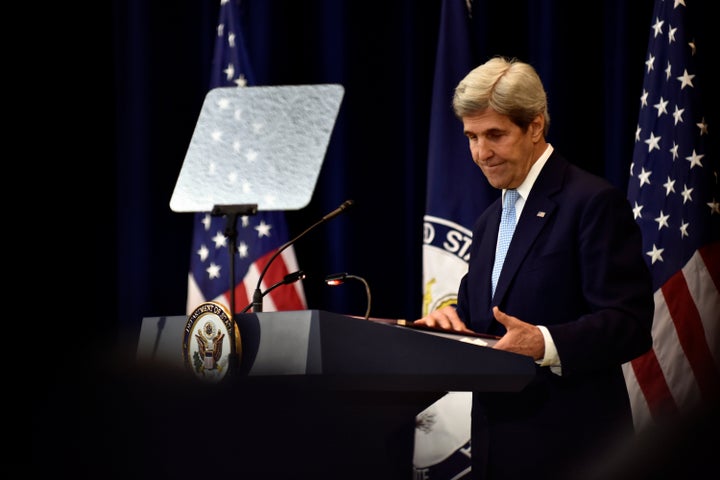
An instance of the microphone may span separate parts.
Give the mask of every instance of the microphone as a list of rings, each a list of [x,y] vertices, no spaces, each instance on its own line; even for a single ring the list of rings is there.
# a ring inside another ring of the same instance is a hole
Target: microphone
[[[360,281],[364,284],[366,292],[367,302],[367,306],[365,316],[365,320],[369,319],[371,307],[371,294],[369,285],[367,281],[362,277],[357,276],[346,273],[336,273],[327,276],[325,280],[326,284],[330,286],[335,286],[340,285],[344,283],[345,279],[355,279]]]
[[[253,300],[251,305],[254,313],[262,312],[264,295],[261,290],[261,283],[271,264],[280,253],[315,228],[324,223],[334,218],[355,204],[353,200],[347,200],[337,208],[323,217],[294,238],[284,244],[277,250],[266,264],[258,279],[257,285],[253,295]]]
[[[301,270],[288,274],[280,281],[276,283],[262,293],[261,296],[262,298],[278,287],[284,285],[291,284],[299,280],[302,280],[306,278],[306,274]],[[254,304],[254,300],[244,308],[240,313],[246,313]]]
[[[324,216],[318,224],[329,220],[339,215],[354,204],[354,200],[347,200],[333,211]],[[311,227],[312,228],[315,226]]]

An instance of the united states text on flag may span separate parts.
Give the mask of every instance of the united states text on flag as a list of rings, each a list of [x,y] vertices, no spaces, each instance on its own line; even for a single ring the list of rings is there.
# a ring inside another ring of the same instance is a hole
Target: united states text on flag
[[[187,313],[192,312],[201,302],[216,301],[230,307],[230,287],[234,284],[235,308],[238,312],[251,303],[260,274],[276,251],[289,240],[284,211],[261,211],[254,215],[239,217],[237,223],[236,252],[233,252],[235,276],[231,284],[230,269],[229,239],[225,234],[229,217],[213,216],[208,212],[194,214],[194,227],[187,297]],[[211,77],[211,88],[236,86],[240,88],[255,84],[241,30],[241,11],[237,0],[220,0],[220,11]],[[273,290],[264,298],[263,311],[297,310],[306,308],[304,291],[299,281]],[[284,249],[271,264],[263,279],[262,292],[279,282],[288,274],[299,270],[294,250],[292,246]],[[241,158],[250,152],[234,152]]]
[[[467,140],[463,133],[461,121],[455,117],[451,105],[454,89],[461,79],[477,64],[472,35],[472,0],[443,0],[433,85],[428,162],[427,196],[423,238],[423,315],[443,306],[456,303],[460,280],[467,270],[472,223],[500,193],[490,186],[480,170],[472,161]],[[413,466],[416,478],[431,480],[459,480],[470,476],[470,426],[471,392],[450,392],[416,416],[416,425]]]
[[[710,46],[699,41],[702,37],[697,27],[702,5],[690,0],[656,0],[651,26],[628,191],[628,197],[642,231],[644,253],[653,277],[655,292],[655,315],[652,329],[653,347],[649,352],[623,366],[637,430],[720,403],[720,197],[719,182],[720,159],[708,120],[709,103],[702,94],[717,86],[708,83],[711,55]]]

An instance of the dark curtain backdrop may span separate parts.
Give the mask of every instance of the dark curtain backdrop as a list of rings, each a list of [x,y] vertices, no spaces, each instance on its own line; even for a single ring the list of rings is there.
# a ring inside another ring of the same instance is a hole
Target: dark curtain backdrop
[[[332,288],[322,282],[327,274],[343,271],[366,278],[372,290],[372,316],[417,318],[421,309],[422,227],[425,202],[428,129],[441,0],[400,0],[380,2],[324,0],[243,0],[247,22],[243,29],[259,85],[340,83],[346,92],[314,194],[308,207],[287,214],[291,237],[298,234],[347,199],[355,200],[355,208],[309,234],[295,245],[300,266],[310,275],[304,282],[309,308],[349,314],[365,313],[365,289],[359,281]],[[112,77],[108,79],[114,89],[113,141],[114,191],[107,191],[111,214],[108,243],[103,245],[103,280],[98,296],[108,317],[101,326],[110,342],[126,337],[136,341],[142,317],[185,314],[193,214],[171,212],[169,202],[209,84],[219,0],[184,0],[170,3],[150,0],[115,0],[112,13]],[[569,160],[604,177],[625,191],[630,164],[653,4],[652,0],[611,0],[591,3],[568,0],[475,1],[474,18],[478,49],[484,59],[496,54],[518,57],[536,66],[548,90],[551,119],[550,140]]]

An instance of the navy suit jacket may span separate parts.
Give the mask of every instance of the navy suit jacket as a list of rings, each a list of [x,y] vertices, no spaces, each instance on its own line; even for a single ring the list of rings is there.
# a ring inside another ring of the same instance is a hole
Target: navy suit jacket
[[[492,307],[496,305],[507,314],[529,323],[547,326],[556,346],[562,366],[562,376],[552,373],[548,367],[537,367],[537,377],[520,393],[474,393],[473,398],[472,458],[474,478],[577,478],[578,469],[587,468],[617,434],[632,431],[631,411],[621,365],[647,351],[652,346],[651,329],[654,308],[651,276],[643,257],[640,231],[625,195],[606,181],[569,163],[554,151],[537,178],[523,208],[498,281],[495,296],[491,298],[491,273],[501,213],[501,199],[489,206],[474,224],[468,272],[460,282],[457,312],[468,326],[478,332],[502,335],[506,329],[493,318]]]

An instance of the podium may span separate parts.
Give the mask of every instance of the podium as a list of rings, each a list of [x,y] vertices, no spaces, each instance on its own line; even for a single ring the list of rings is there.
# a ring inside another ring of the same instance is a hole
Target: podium
[[[141,372],[155,372],[142,376],[141,394],[153,397],[152,407],[140,415],[142,424],[152,424],[152,432],[163,432],[163,438],[148,441],[173,444],[178,453],[212,453],[213,462],[181,456],[180,464],[164,462],[150,467],[166,470],[181,467],[173,473],[194,476],[212,471],[233,478],[334,478],[412,479],[412,457],[416,415],[449,391],[509,392],[522,390],[535,376],[535,363],[528,357],[460,341],[460,337],[316,310],[235,315],[242,345],[239,370],[216,385],[205,384],[183,369],[181,348],[186,316],[144,318],[136,355]]]

